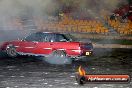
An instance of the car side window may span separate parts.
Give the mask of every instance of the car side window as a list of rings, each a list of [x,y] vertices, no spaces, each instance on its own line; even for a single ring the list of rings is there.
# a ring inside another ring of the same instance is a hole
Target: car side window
[[[49,34],[45,37],[45,41],[48,42],[55,42],[55,34]]]
[[[45,33],[40,33],[39,35],[40,39],[39,37],[39,42],[47,42],[48,40],[46,38],[47,34]]]
[[[67,38],[62,34],[57,34],[56,37],[56,42],[63,42],[67,41]]]
[[[53,33],[49,34],[51,33],[47,34],[49,33],[45,33],[37,32],[39,33],[34,33],[24,39],[27,41],[31,41],[44,42],[65,42],[69,40],[62,34],[51,34]]]
[[[38,39],[36,35],[36,33],[34,33],[25,38],[26,41],[38,41]]]
[[[29,41],[34,41],[41,42],[42,40],[42,36],[43,38],[42,33],[34,33],[29,36],[25,38],[27,39],[24,40]]]

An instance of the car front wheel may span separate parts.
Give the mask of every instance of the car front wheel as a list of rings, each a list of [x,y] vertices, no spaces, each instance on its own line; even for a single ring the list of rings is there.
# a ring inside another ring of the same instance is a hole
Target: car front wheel
[[[15,47],[12,45],[8,45],[6,51],[6,52],[9,57],[13,57],[13,58],[17,56],[17,52]]]

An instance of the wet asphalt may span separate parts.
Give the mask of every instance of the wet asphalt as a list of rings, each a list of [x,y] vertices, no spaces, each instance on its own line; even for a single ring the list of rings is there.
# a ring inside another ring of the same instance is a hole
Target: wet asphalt
[[[132,80],[130,83],[124,84],[102,84],[104,83],[96,84],[86,84],[82,86],[79,85],[76,81],[75,76],[79,66],[81,65],[86,70],[87,74],[130,74],[128,75],[132,76],[132,52],[131,54],[132,49],[94,49],[94,55],[90,57],[84,58],[83,60],[73,61],[72,64],[68,65],[55,65],[49,64],[41,59],[37,58],[38,57],[19,56],[15,58],[10,58],[6,56],[2,53],[0,53],[0,88],[132,88]]]

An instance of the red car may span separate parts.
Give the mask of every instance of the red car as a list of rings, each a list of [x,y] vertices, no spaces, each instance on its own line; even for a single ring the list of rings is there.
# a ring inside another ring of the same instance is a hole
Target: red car
[[[76,58],[84,56],[89,56],[91,55],[93,51],[93,47],[91,43],[87,43],[79,42],[75,41],[71,36],[72,35],[59,33],[42,32],[35,32],[37,33],[33,33],[25,38],[26,39],[21,40],[17,40],[13,41],[5,42],[0,46],[0,50],[5,52],[9,55],[8,56],[12,57],[16,57],[18,55],[25,55],[42,56],[47,57],[51,55],[55,56],[64,57]]]

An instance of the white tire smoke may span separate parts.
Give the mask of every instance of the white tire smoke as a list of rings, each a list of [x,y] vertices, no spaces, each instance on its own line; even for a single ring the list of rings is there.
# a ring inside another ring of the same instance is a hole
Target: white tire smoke
[[[51,57],[47,57],[43,59],[45,61],[51,64],[61,65],[66,64],[71,64],[72,62],[73,61],[69,58],[64,57],[60,58],[59,57],[49,56]]]

